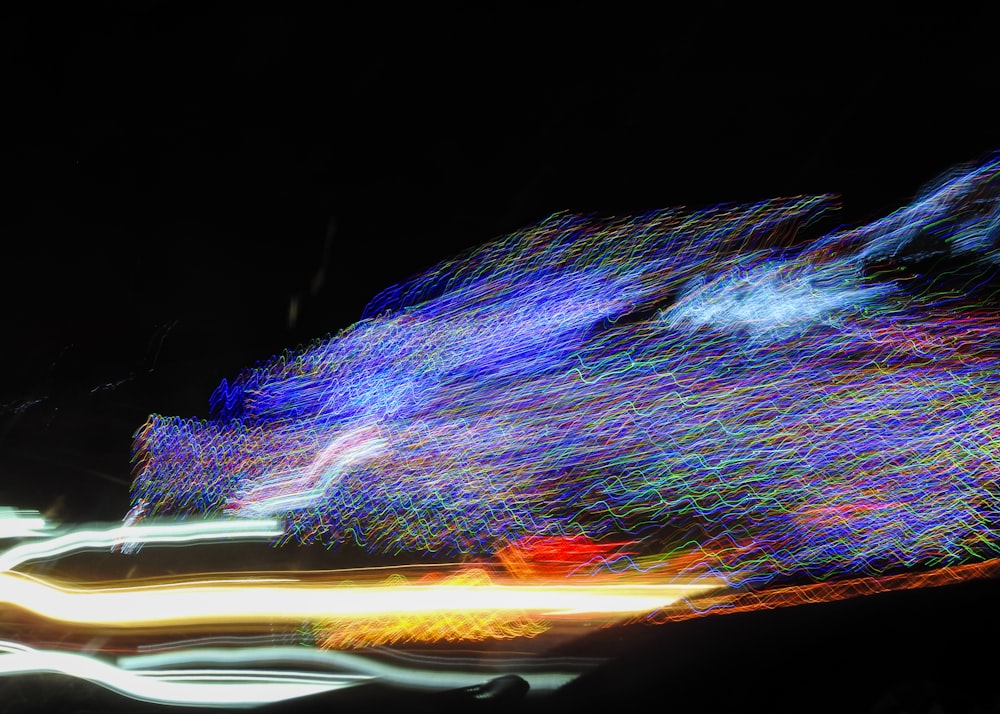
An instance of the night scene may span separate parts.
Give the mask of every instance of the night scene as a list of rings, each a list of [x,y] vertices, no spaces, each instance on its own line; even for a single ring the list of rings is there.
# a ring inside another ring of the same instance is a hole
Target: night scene
[[[4,359],[0,378],[0,700],[9,712],[545,712],[674,711],[935,713],[1000,712],[996,682],[1000,551],[1000,138],[993,104],[1000,82],[988,4],[953,13],[890,9],[811,20],[708,7],[675,12],[590,12],[572,4],[481,8],[190,4],[144,0],[5,17]]]

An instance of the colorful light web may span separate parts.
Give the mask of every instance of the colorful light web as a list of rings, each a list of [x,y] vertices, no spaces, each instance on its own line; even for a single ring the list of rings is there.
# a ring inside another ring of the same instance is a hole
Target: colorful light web
[[[527,535],[628,540],[650,555],[700,551],[715,565],[752,583],[862,575],[983,560],[997,555],[1000,359],[990,281],[998,255],[1000,161],[994,160],[952,171],[899,211],[866,225],[803,238],[836,204],[832,196],[802,197],[695,211],[667,210],[619,220],[561,214],[448,262],[378,295],[357,325],[247,370],[212,394],[216,417],[203,421],[153,415],[136,434],[133,497],[152,513],[229,512],[248,517],[283,517],[291,540],[357,544],[373,552],[423,551],[448,556],[489,554]],[[930,259],[946,266],[941,281],[919,272]]]

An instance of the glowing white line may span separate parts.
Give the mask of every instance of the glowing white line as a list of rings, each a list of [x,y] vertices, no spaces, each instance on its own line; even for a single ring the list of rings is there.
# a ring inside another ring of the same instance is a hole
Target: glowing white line
[[[574,585],[570,586],[456,585],[345,587],[323,583],[256,581],[201,583],[97,589],[72,589],[49,584],[36,578],[8,572],[0,574],[0,602],[10,603],[49,619],[72,623],[126,627],[160,625],[242,623],[261,621],[295,623],[339,617],[360,617],[396,614],[530,612],[544,616],[641,614],[664,608],[683,598],[719,588],[717,583],[642,585]]]
[[[73,552],[91,549],[106,549],[123,542],[138,544],[161,543],[186,543],[205,541],[274,539],[282,535],[283,529],[281,522],[274,519],[218,519],[212,520],[162,522],[148,522],[132,525],[118,525],[104,529],[76,530],[39,541],[18,545],[0,553],[0,570],[12,570],[25,562],[56,557]]]
[[[218,648],[196,648],[170,652],[119,657],[118,665],[125,669],[151,669],[163,666],[181,666],[189,664],[246,664],[256,662],[268,662],[274,664],[286,662],[334,667],[358,674],[348,676],[368,677],[411,689],[438,690],[476,686],[499,674],[498,672],[444,670],[397,666],[377,661],[356,654],[338,651],[285,646]],[[505,674],[517,674],[529,683],[532,692],[552,691],[577,678],[584,669],[594,666],[599,662],[591,661],[577,672],[553,671],[538,671],[537,664],[531,668],[537,671],[511,671],[504,669]]]
[[[128,671],[86,655],[33,649],[14,643],[0,642],[0,664],[0,676],[45,672],[56,672],[93,682],[108,689],[139,700],[171,704],[183,704],[210,707],[240,707],[253,706],[318,694],[356,685],[363,680],[347,677],[338,679],[320,673],[311,679],[307,673],[295,673],[292,678],[283,681],[281,672],[263,672],[258,675],[235,671],[231,677],[224,671],[212,672],[213,681],[199,681],[205,672],[192,672],[190,677],[180,682],[170,681],[168,671],[168,678],[160,679],[160,673]]]

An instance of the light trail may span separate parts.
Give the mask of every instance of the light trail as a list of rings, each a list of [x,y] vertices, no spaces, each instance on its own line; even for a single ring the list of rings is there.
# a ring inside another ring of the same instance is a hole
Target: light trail
[[[235,648],[207,647],[184,648],[177,651],[119,657],[117,663],[122,669],[153,671],[163,667],[193,667],[211,664],[244,666],[259,662],[269,663],[273,666],[316,666],[337,670],[348,675],[417,690],[433,691],[474,686],[501,674],[516,674],[528,682],[534,694],[553,691],[578,677],[581,673],[599,665],[603,660],[596,658],[551,659],[546,657],[528,658],[453,658],[437,661],[417,660],[406,665],[394,664],[357,653],[299,647],[268,646]],[[456,662],[467,666],[466,670],[455,669]]]
[[[199,421],[154,415],[135,433],[133,507],[121,526],[56,529],[42,520],[0,515],[0,534],[34,539],[0,551],[0,604],[28,637],[59,627],[117,640],[105,653],[122,653],[122,641],[180,636],[234,647],[177,649],[108,661],[6,644],[2,672],[62,671],[140,698],[225,706],[330,690],[376,677],[406,687],[475,686],[485,680],[480,671],[408,667],[355,658],[359,649],[405,643],[544,638],[552,622],[568,631],[623,622],[664,622],[707,614],[782,607],[996,575],[1000,545],[1000,302],[1000,158],[950,172],[893,214],[862,226],[811,237],[803,234],[836,205],[833,196],[809,196],[692,211],[677,209],[618,219],[558,215],[447,262],[379,295],[353,327],[248,369],[212,394],[213,418]],[[313,573],[237,572],[114,582],[56,582],[17,569],[84,550],[110,549],[132,558],[143,544],[183,546],[241,540],[319,543],[393,557],[409,551],[443,561],[438,572],[410,583],[414,567]],[[258,645],[267,632],[274,637],[300,636],[314,646],[290,650]],[[568,669],[535,673],[533,687],[555,687],[574,674]],[[307,660],[347,672],[305,673]],[[931,260],[946,264],[940,276],[924,274]],[[264,668],[266,658],[289,665],[287,673]]]
[[[526,612],[542,617],[624,617],[668,607],[678,601],[721,588],[719,581],[660,584],[489,585],[424,585],[388,586],[352,585],[253,579],[103,588],[71,588],[19,573],[0,573],[0,601],[47,619],[76,625],[133,628],[265,623],[297,623],[342,618],[360,618],[405,614]]]
[[[284,528],[280,521],[273,519],[230,519],[209,517],[182,519],[160,518],[137,524],[103,527],[64,529],[43,539],[13,546],[0,553],[0,571],[13,570],[27,562],[55,559],[78,551],[110,549],[127,543],[133,546],[144,544],[162,545],[167,544],[195,545],[199,543],[218,542],[274,541],[282,535]]]
[[[0,506],[0,540],[7,539],[17,539],[43,536],[54,527],[39,512],[32,510],[14,509],[7,506]]]
[[[65,652],[40,650],[16,643],[0,641],[0,677],[47,672],[63,674],[92,682],[122,695],[139,700],[172,705],[191,705],[205,707],[244,708],[329,692],[363,683],[368,677],[353,675],[337,675],[326,673],[265,670],[193,669],[177,670],[125,669],[88,655]]]
[[[810,236],[818,220],[837,207],[832,196],[806,196],[696,210],[675,209],[613,219],[561,214],[458,256],[378,295],[356,325],[247,369],[213,393],[214,417],[203,421],[153,415],[136,433],[133,499],[152,513],[220,513],[281,516],[288,525],[280,543],[295,541],[361,549],[388,557],[410,552],[457,560],[487,558],[531,537],[632,543],[630,558],[704,556],[699,566],[751,588],[889,574],[987,560],[1000,555],[1000,344],[997,318],[1000,217],[1000,160],[995,157],[951,171],[896,212],[861,226]],[[941,274],[926,274],[930,259],[942,262]]]

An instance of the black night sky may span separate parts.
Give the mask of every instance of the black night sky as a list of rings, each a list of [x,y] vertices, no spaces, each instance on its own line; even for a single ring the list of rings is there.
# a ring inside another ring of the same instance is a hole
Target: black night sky
[[[686,11],[581,9],[573,2],[439,8],[358,3],[179,3],[144,0],[130,3],[82,3],[2,20],[3,130],[2,364],[0,368],[0,504],[32,508],[64,520],[117,520],[128,508],[131,436],[150,413],[207,417],[213,387],[255,362],[351,325],[378,291],[455,254],[562,210],[627,212],[818,193],[842,194],[844,223],[874,218],[896,207],[947,168],[1000,148],[996,108],[1000,85],[993,16],[984,2],[953,12],[901,3],[882,10],[843,15],[835,4],[812,7],[800,17],[769,16],[708,2]],[[880,668],[874,638],[854,664]],[[746,642],[708,667],[755,655]],[[880,693],[873,689],[857,711],[874,711]],[[955,652],[971,646],[948,629]],[[848,674],[829,673],[834,687]]]

